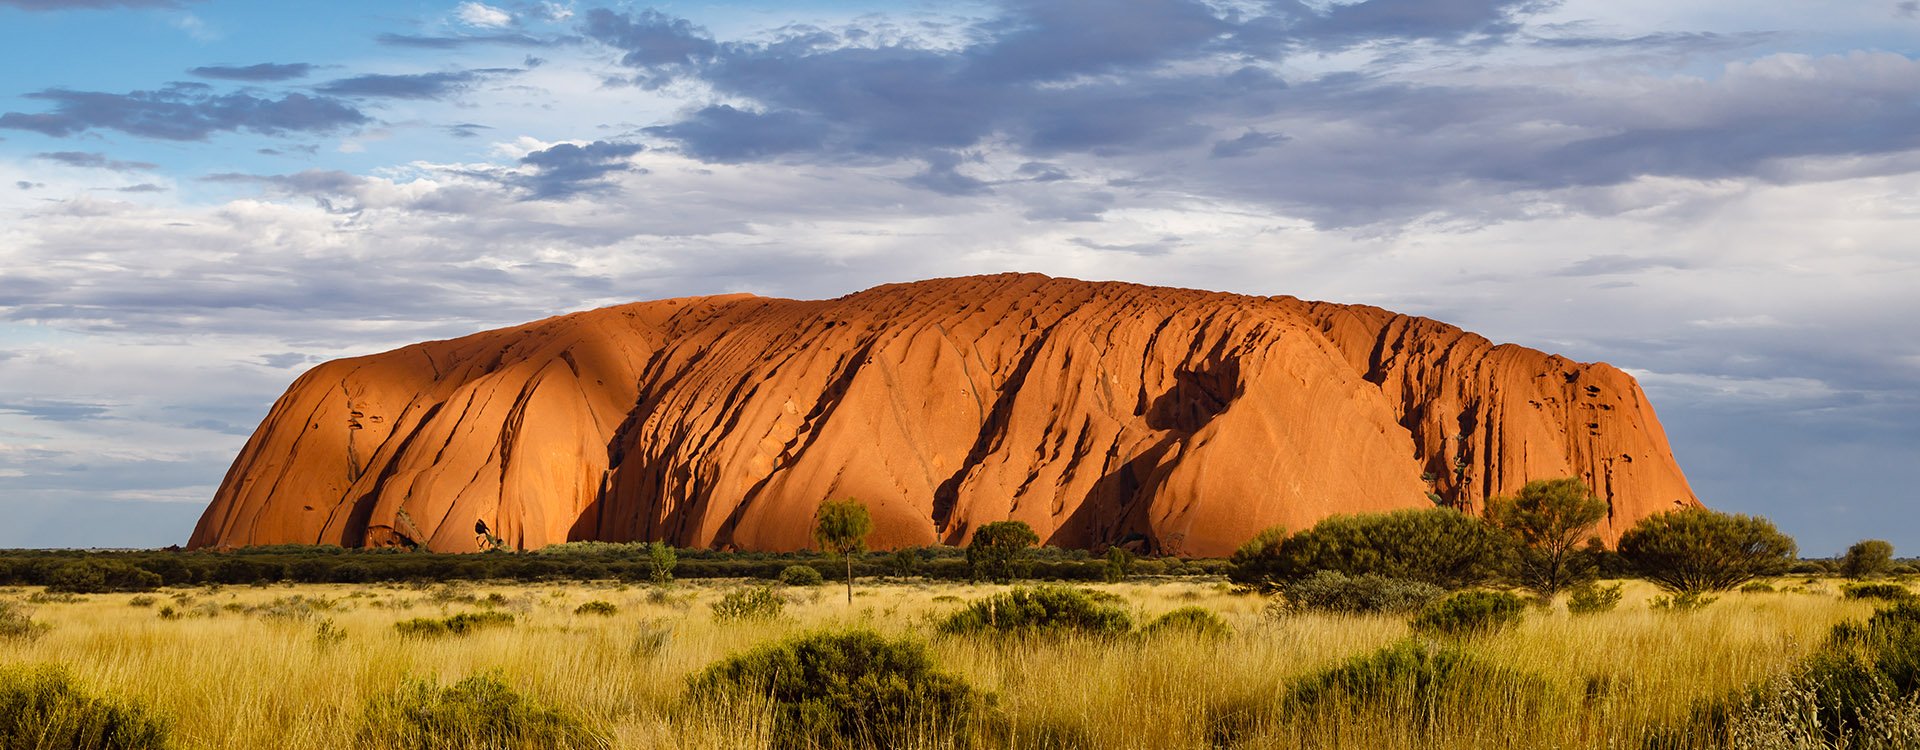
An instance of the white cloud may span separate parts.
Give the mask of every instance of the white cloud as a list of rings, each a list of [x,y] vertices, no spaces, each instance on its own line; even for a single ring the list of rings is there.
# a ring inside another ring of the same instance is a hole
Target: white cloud
[[[456,15],[459,20],[467,25],[488,28],[503,28],[513,24],[514,17],[506,11],[477,2],[464,2],[456,9]]]

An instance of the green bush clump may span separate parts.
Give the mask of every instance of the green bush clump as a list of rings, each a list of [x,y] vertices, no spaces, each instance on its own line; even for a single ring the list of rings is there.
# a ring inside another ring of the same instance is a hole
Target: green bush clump
[[[1489,664],[1457,646],[1407,640],[1355,657],[1326,670],[1303,677],[1290,686],[1277,708],[1297,726],[1316,723],[1337,728],[1371,721],[1403,725],[1417,735],[1431,737],[1461,730],[1484,737],[1522,732],[1534,724],[1553,695],[1550,684],[1536,676]],[[1216,726],[1221,739],[1231,739],[1263,721],[1259,708],[1224,717]],[[1460,727],[1444,725],[1466,716],[1471,726]],[[1453,744],[1434,741],[1435,746]]]
[[[1567,606],[1570,614],[1579,615],[1596,614],[1613,610],[1623,598],[1623,584],[1615,584],[1604,586],[1593,583],[1588,583],[1571,589]]]
[[[1516,544],[1508,534],[1479,519],[1445,507],[1375,514],[1336,516],[1322,520],[1309,530],[1279,540],[1270,529],[1235,553],[1232,580],[1257,586],[1303,579],[1319,571],[1335,571],[1351,576],[1373,575],[1417,581],[1452,590],[1490,583],[1502,576]]]
[[[465,635],[482,629],[494,627],[511,627],[514,623],[514,616],[509,613],[493,611],[462,613],[444,618],[415,618],[395,623],[395,629],[402,637],[429,638],[453,635]]]
[[[496,748],[550,748],[561,750],[612,748],[609,737],[568,714],[521,695],[494,675],[471,676],[445,688],[432,681],[411,680],[396,691],[369,699],[361,719],[356,746],[409,750],[492,750]]]
[[[902,747],[921,746],[931,738],[950,739],[965,745],[965,725],[973,715],[991,705],[992,697],[976,691],[961,680],[936,670],[924,646],[912,640],[890,640],[871,631],[808,634],[759,647],[723,660],[690,677],[687,701],[695,705],[761,700],[770,701],[773,714],[772,746],[777,749]]]
[[[800,587],[809,587],[822,585],[825,577],[814,567],[803,565],[792,565],[782,569],[777,579],[784,585]]]
[[[1883,540],[1863,540],[1849,547],[1841,562],[1841,571],[1844,576],[1850,579],[1858,580],[1887,574],[1892,565],[1894,549],[1891,543]]]
[[[782,614],[786,603],[784,598],[769,586],[754,586],[733,589],[724,595],[721,600],[711,605],[714,620],[721,622],[761,622],[776,619]]]
[[[1099,601],[1097,597],[1084,590],[1054,586],[1043,586],[1034,588],[1016,588],[1008,592],[973,601],[964,609],[952,615],[939,626],[939,631],[948,634],[970,634],[988,632],[1016,634],[1075,632],[1096,635],[1120,635],[1131,630],[1131,617],[1120,607]]]
[[[1026,522],[1008,520],[986,523],[976,530],[966,549],[966,558],[972,580],[988,580],[1004,583],[1026,575],[1027,567],[1020,561],[1024,550],[1040,543],[1040,538]]]
[[[156,750],[170,747],[168,722],[136,703],[91,695],[58,666],[0,666],[0,748],[64,750]]]
[[[1915,594],[1903,585],[1891,583],[1878,583],[1876,584],[1858,584],[1846,586],[1843,590],[1843,596],[1848,599],[1865,599],[1898,602],[1910,601],[1916,598]]]
[[[1224,639],[1232,636],[1233,630],[1212,610],[1198,606],[1186,606],[1165,613],[1142,628],[1143,635],[1185,634],[1208,639]]]
[[[1331,570],[1321,570],[1301,579],[1281,584],[1280,589],[1287,606],[1278,611],[1311,611],[1348,614],[1401,613],[1416,611],[1445,594],[1444,590],[1430,583],[1389,577],[1377,574],[1349,575]]]
[[[1677,614],[1691,613],[1702,609],[1718,600],[1717,597],[1705,596],[1697,592],[1683,592],[1664,597],[1658,597],[1650,602],[1650,607],[1653,611]]]
[[[1679,596],[1730,590],[1755,578],[1783,573],[1795,562],[1796,543],[1765,519],[1751,516],[1727,514],[1696,507],[1665,512],[1644,518],[1621,536],[1617,553],[1642,577]]]
[[[619,610],[618,605],[602,600],[594,600],[582,604],[575,608],[574,615],[615,616]]]
[[[1852,750],[1903,750],[1920,746],[1920,602],[1909,601],[1881,611],[1865,622],[1836,624],[1825,643],[1787,676],[1699,708],[1685,724],[1667,729],[1659,738],[1672,746],[1683,746],[1685,737],[1705,738],[1729,747],[1848,748]]]
[[[1739,591],[1743,593],[1773,593],[1777,591],[1776,587],[1764,582],[1754,581],[1746,584],[1740,587]]]
[[[151,591],[162,585],[162,579],[159,575],[127,563],[116,561],[80,560],[63,566],[54,572],[47,582],[47,590],[51,592],[81,594],[120,592],[142,592]]]
[[[1457,637],[1489,634],[1515,627],[1523,620],[1527,605],[1524,599],[1511,593],[1487,591],[1465,591],[1429,603],[1409,623],[1415,632],[1424,634]]]
[[[12,602],[0,600],[0,639],[17,640],[35,640],[51,629],[50,625],[34,621],[26,609]]]

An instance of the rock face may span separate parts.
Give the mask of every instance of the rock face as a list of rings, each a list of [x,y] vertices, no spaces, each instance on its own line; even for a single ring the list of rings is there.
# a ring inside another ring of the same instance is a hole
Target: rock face
[[[192,535],[191,547],[313,542],[365,546],[420,544],[443,552],[481,549],[476,520],[516,549],[574,540],[664,540],[680,546],[783,550],[810,547],[810,518],[822,498],[858,497],[875,516],[874,547],[964,543],[975,526],[1000,519],[1025,520],[1050,545],[1130,544],[1166,554],[1223,555],[1268,525],[1302,529],[1331,514],[1428,507],[1437,500],[1472,511],[1532,479],[1582,476],[1612,508],[1601,534],[1610,541],[1644,515],[1696,503],[1646,398],[1632,377],[1606,364],[1582,364],[1378,308],[1007,274],[883,286],[831,301],[795,301],[739,295],[634,303],[319,365],[298,379],[251,437]]]

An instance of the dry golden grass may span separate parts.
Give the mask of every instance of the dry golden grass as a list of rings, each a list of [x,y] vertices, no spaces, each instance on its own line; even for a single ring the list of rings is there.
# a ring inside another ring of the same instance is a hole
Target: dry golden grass
[[[1225,583],[1184,581],[1096,586],[1124,597],[1138,624],[1179,606],[1198,605],[1217,611],[1237,632],[1223,641],[1183,637],[1105,640],[1072,637],[1015,641],[935,637],[932,624],[970,600],[1005,588],[941,583],[863,583],[850,610],[833,586],[786,591],[795,601],[778,622],[716,624],[708,606],[735,582],[686,582],[664,592],[611,584],[471,585],[464,594],[503,594],[518,625],[436,640],[402,639],[391,626],[398,620],[478,610],[476,604],[434,600],[434,590],[397,586],[298,585],[166,591],[152,607],[129,606],[129,595],[94,595],[80,602],[28,605],[53,629],[38,641],[0,641],[0,663],[59,663],[97,690],[140,700],[175,718],[175,738],[183,748],[322,750],[350,746],[367,696],[397,688],[409,676],[451,681],[490,671],[532,697],[563,709],[610,733],[618,747],[763,747],[769,729],[762,710],[681,705],[686,676],[723,657],[796,632],[857,625],[927,639],[940,667],[997,696],[1015,746],[1212,748],[1223,710],[1274,705],[1293,680],[1409,636],[1399,618],[1312,616],[1265,620],[1261,598],[1231,593]],[[1465,747],[1588,748],[1637,747],[1649,728],[1685,717],[1696,704],[1785,671],[1837,622],[1867,617],[1873,605],[1840,599],[1830,584],[1781,593],[1728,594],[1702,612],[1678,615],[1649,611],[1652,587],[1630,583],[1627,598],[1615,612],[1575,618],[1561,609],[1531,612],[1519,630],[1475,641],[1468,648],[1493,664],[1538,676],[1550,689],[1522,736],[1476,705],[1436,719],[1424,735],[1400,717],[1364,715],[1321,721],[1265,722],[1236,740],[1246,747]],[[295,594],[334,602],[324,613],[346,636],[330,647],[316,638],[317,621],[231,612],[227,605],[258,605]],[[575,615],[578,604],[598,599],[619,605],[617,616]],[[671,631],[658,651],[635,647],[645,632]],[[214,616],[160,617],[163,604],[183,613],[216,609]],[[0,590],[0,598],[23,600],[30,590]]]

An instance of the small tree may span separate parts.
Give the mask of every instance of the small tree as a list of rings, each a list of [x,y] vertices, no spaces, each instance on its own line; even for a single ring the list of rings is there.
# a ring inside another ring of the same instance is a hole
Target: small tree
[[[966,555],[971,575],[974,580],[986,579],[1004,583],[1016,577],[1015,561],[1023,550],[1039,543],[1039,537],[1028,524],[1020,521],[999,521],[985,524],[976,530],[968,546]]]
[[[1105,557],[1104,576],[1108,582],[1117,582],[1125,580],[1130,572],[1136,557],[1128,550],[1121,547],[1110,547]]]
[[[816,512],[813,536],[824,552],[844,557],[846,565],[846,580],[847,602],[851,606],[853,577],[852,556],[865,549],[864,537],[872,531],[872,520],[866,507],[857,500],[850,498],[843,501],[823,501]]]
[[[654,584],[664,586],[673,584],[673,570],[677,563],[677,555],[671,546],[663,542],[656,542],[647,543],[646,548],[650,564],[651,579]]]
[[[1797,548],[1793,540],[1764,518],[1721,513],[1703,508],[1688,508],[1647,516],[1621,536],[1618,553],[1641,576],[1676,595],[1691,595],[1731,589],[1754,578],[1783,572],[1796,556]]]
[[[1562,590],[1594,579],[1597,573],[1600,542],[1591,532],[1608,511],[1607,503],[1594,497],[1584,483],[1576,478],[1530,481],[1517,496],[1495,498],[1489,505],[1488,518],[1512,535],[1518,543],[1513,568],[1515,582],[1549,599]]]
[[[1857,580],[1884,575],[1891,566],[1894,549],[1892,544],[1883,540],[1863,540],[1849,547],[1842,561],[1842,572],[1847,578]]]

